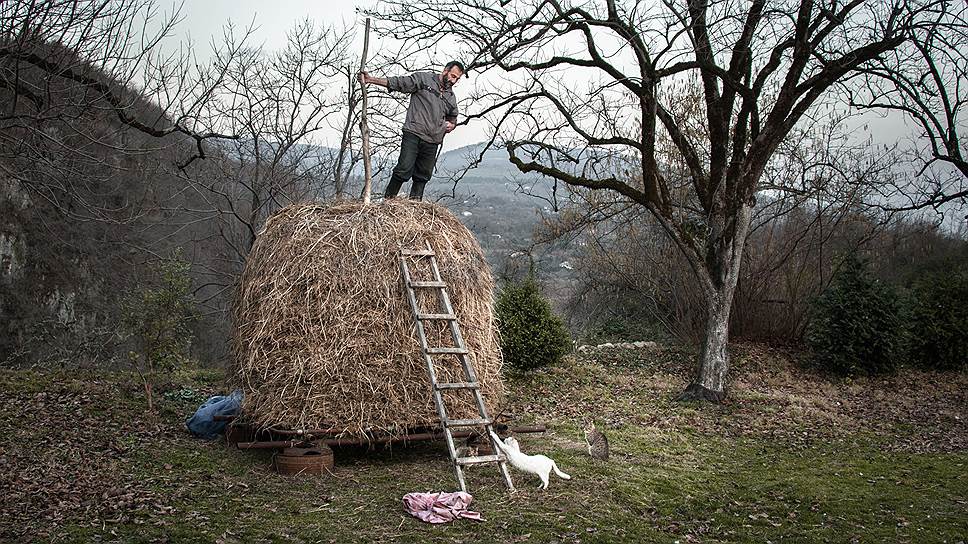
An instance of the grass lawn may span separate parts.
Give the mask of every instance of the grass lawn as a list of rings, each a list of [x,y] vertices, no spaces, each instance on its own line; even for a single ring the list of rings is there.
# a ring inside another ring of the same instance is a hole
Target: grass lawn
[[[795,354],[756,345],[735,345],[731,396],[724,406],[676,403],[671,399],[684,385],[692,352],[675,347],[583,353],[554,368],[508,379],[508,409],[516,424],[546,423],[549,433],[519,436],[524,452],[549,454],[573,480],[552,479],[549,490],[537,490],[538,478],[513,471],[518,492],[507,494],[495,467],[469,468],[468,485],[486,522],[460,521],[441,526],[425,525],[402,511],[401,496],[412,491],[453,490],[456,486],[442,442],[371,451],[351,448],[336,449],[336,474],[329,477],[284,477],[271,471],[271,452],[245,452],[188,437],[181,423],[207,395],[222,392],[220,374],[208,370],[170,377],[159,389],[160,422],[146,421],[140,382],[130,375],[71,371],[3,370],[0,379],[0,541],[103,542],[847,542],[964,542],[968,535],[968,376],[905,370],[892,377],[840,381],[820,377],[797,366]],[[582,422],[593,416],[609,438],[613,458],[606,462],[592,460],[583,449]]]

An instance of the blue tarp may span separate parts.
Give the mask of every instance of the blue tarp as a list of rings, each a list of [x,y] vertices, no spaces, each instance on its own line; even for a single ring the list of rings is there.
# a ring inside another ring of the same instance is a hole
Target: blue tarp
[[[210,398],[198,408],[194,415],[185,422],[187,427],[193,436],[210,439],[215,438],[224,432],[227,422],[214,420],[215,415],[236,415],[239,411],[243,396],[241,391],[237,390],[226,396],[215,396]]]

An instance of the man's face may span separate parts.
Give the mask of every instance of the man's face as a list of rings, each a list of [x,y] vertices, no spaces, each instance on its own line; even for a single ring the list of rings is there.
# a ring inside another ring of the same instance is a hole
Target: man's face
[[[463,75],[463,73],[457,66],[453,66],[449,69],[445,69],[442,73],[441,78],[444,89],[453,87],[457,82]]]

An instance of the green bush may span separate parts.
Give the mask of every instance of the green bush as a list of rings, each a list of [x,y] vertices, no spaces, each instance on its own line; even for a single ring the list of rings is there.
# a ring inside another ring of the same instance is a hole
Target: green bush
[[[898,297],[893,289],[872,277],[865,264],[852,255],[845,259],[837,276],[827,290],[815,300],[810,323],[807,329],[806,338],[813,354],[812,360],[819,368],[843,375],[885,373],[893,370],[900,363],[902,348],[904,344]]]
[[[122,325],[125,336],[132,342],[134,348],[130,353],[129,361],[144,383],[149,412],[154,412],[152,393],[157,371],[176,369],[189,359],[189,349],[193,340],[190,325],[196,317],[189,264],[182,259],[180,252],[176,252],[172,257],[152,267],[150,284],[137,289],[124,298],[122,306]]]
[[[960,271],[945,273],[936,273],[925,277],[914,284],[911,295],[909,358],[912,363],[923,368],[934,369],[968,369],[968,294],[968,273]]]
[[[501,344],[505,362],[512,368],[518,370],[530,370],[557,363],[571,348],[570,336],[560,317],[554,314],[550,303],[541,293],[537,282],[533,274],[522,282],[508,282],[497,297],[496,312],[502,340]]]

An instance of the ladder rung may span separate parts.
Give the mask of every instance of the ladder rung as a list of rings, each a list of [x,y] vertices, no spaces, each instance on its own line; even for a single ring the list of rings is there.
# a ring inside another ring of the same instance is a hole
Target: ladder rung
[[[490,419],[449,419],[445,421],[446,426],[451,427],[471,427],[481,425],[489,425],[492,423]]]
[[[478,383],[474,382],[455,382],[453,383],[440,383],[436,384],[437,390],[464,389],[478,389],[479,387]]]
[[[448,313],[431,313],[429,314],[421,313],[416,315],[417,319],[426,320],[456,320],[456,315]]]
[[[446,282],[442,281],[411,281],[409,285],[413,288],[443,288],[447,287]]]
[[[469,465],[503,461],[505,460],[503,455],[484,455],[486,456],[468,457],[457,458],[456,463],[460,465]]]
[[[469,352],[466,348],[448,347],[430,347],[426,351],[428,354],[435,355],[456,354],[454,355],[468,354]]]
[[[434,256],[435,254],[433,250],[427,249],[419,249],[413,250],[401,249],[400,254],[406,256]]]

